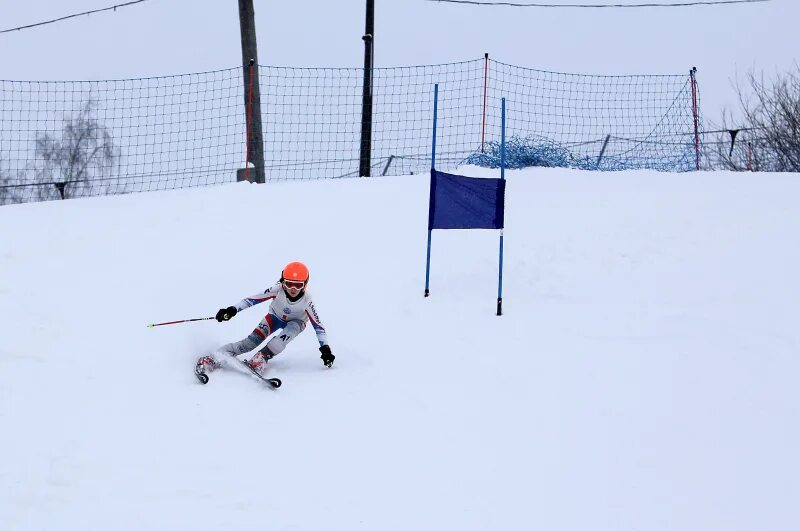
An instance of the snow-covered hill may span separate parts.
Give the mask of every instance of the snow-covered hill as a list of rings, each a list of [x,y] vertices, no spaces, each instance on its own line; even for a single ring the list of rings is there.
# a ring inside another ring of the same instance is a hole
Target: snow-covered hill
[[[800,529],[799,328],[797,322],[800,215],[800,182],[795,175],[611,173],[536,170],[509,173],[505,239],[504,317],[495,316],[498,234],[493,231],[435,231],[430,298],[423,298],[428,189],[426,176],[220,187],[1,207],[0,220],[0,529],[12,531],[186,529],[354,530],[745,531]],[[323,368],[313,332],[307,330],[271,365],[285,385],[273,392],[244,374],[219,370],[205,387],[191,373],[196,356],[249,333],[267,309],[257,305],[224,324],[209,321],[147,329],[147,323],[207,316],[273,283],[286,261],[302,260],[311,267],[311,285],[337,360],[332,370]]]

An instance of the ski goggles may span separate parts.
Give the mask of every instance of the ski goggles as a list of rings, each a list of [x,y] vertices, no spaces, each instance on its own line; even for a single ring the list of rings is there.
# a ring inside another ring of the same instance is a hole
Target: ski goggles
[[[283,280],[283,284],[285,288],[290,289],[295,289],[302,290],[305,286],[305,282],[303,281],[299,281]]]

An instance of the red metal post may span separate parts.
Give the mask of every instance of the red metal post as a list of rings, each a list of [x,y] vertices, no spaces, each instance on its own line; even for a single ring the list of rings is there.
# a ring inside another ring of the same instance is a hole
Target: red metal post
[[[694,136],[696,156],[696,170],[700,171],[700,149],[699,126],[699,117],[698,94],[696,76],[697,68],[695,67],[690,70],[690,75],[692,95],[692,105],[694,125]]]
[[[488,53],[485,53],[484,70],[484,81],[483,104],[482,126],[481,141],[481,152],[485,151],[484,150],[485,138],[486,114],[487,97],[488,89]]]

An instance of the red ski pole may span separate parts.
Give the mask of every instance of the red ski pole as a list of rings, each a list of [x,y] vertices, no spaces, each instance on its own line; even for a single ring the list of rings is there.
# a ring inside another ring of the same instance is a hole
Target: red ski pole
[[[167,322],[148,324],[147,327],[151,328],[153,327],[167,325],[198,321],[215,319],[215,317],[206,317],[204,318],[198,318],[182,320]]]

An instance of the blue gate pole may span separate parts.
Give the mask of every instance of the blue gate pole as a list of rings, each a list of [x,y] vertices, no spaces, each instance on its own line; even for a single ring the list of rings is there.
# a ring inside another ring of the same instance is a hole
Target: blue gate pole
[[[500,228],[499,256],[499,275],[498,286],[497,309],[497,314],[498,316],[502,315],[502,297],[503,275],[503,258],[504,236],[504,228]],[[505,168],[505,140],[506,118],[506,99],[502,97],[501,102],[501,180],[505,180],[504,172]],[[503,208],[505,208],[504,201],[503,202]]]
[[[431,244],[432,234],[432,217],[434,205],[434,195],[433,182],[431,182],[430,191],[429,208],[429,222],[427,244],[426,273],[424,297],[429,297],[430,268]],[[435,169],[436,141],[437,120],[438,102],[438,82],[434,86],[433,128],[432,138],[431,173],[431,181],[433,180],[433,173]]]

